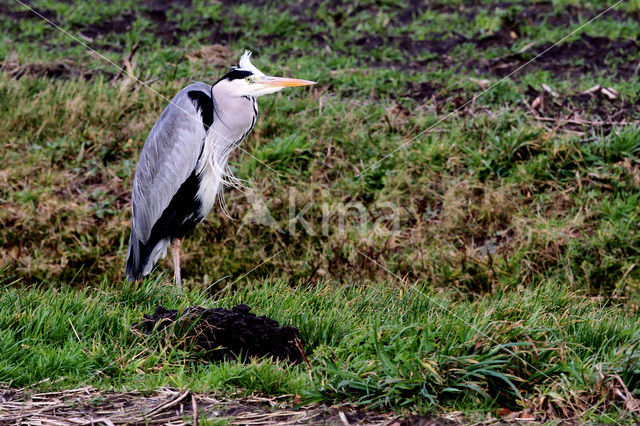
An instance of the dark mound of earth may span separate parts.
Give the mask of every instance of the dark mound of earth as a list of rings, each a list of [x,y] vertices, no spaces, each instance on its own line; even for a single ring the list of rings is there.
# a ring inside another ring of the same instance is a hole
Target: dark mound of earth
[[[175,338],[183,349],[196,352],[203,352],[206,359],[212,361],[219,361],[229,359],[237,359],[248,360],[252,358],[269,356],[278,360],[299,363],[305,359],[299,331],[296,327],[281,327],[277,321],[263,316],[258,316],[250,312],[250,307],[244,304],[239,304],[231,310],[220,308],[209,309],[198,306],[188,307],[181,312],[157,306],[153,315],[145,315],[143,321],[132,326],[146,335],[165,330],[170,338]]]

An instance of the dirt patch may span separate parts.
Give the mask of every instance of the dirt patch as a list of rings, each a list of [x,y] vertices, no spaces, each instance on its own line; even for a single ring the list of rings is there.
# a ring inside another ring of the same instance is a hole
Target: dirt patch
[[[111,33],[124,34],[131,28],[131,24],[135,21],[135,15],[130,13],[126,13],[100,22],[97,22],[88,27],[81,30],[82,35],[91,39],[94,39],[99,36]]]
[[[562,96],[554,92],[552,88],[543,85],[539,90],[530,86],[525,93],[524,105],[534,116],[538,120],[578,131],[582,131],[589,128],[593,128],[604,131],[606,133],[616,126],[632,124],[640,120],[640,105],[636,102],[631,102],[622,98],[614,88],[595,86],[583,92],[570,94]]]
[[[402,28],[414,22],[422,11],[431,10],[443,14],[456,14],[464,17],[465,21],[473,22],[478,14],[489,9],[501,11],[500,29],[490,34],[480,33],[470,36],[454,32],[434,32],[419,40],[410,32],[391,35],[376,33],[362,33],[351,42],[365,53],[380,48],[392,48],[402,53],[403,59],[387,61],[363,55],[362,66],[391,67],[414,72],[423,72],[434,67],[460,70],[465,67],[479,73],[505,76],[550,46],[548,41],[494,60],[481,60],[450,56],[459,45],[470,44],[480,51],[499,48],[512,49],[516,42],[520,45],[525,28],[543,24],[570,29],[582,21],[595,17],[601,11],[573,6],[558,9],[550,1],[534,2],[509,2],[497,1],[491,4],[475,4],[453,5],[431,1],[411,0],[408,7],[353,4],[343,1],[326,4],[317,0],[306,4],[279,4],[258,0],[253,0],[249,5],[271,13],[286,13],[302,27],[307,28],[308,41],[319,49],[336,46],[333,33],[326,30],[326,23],[317,17],[320,7],[337,28],[346,27],[354,16],[376,16],[383,11],[390,16],[389,28]],[[556,47],[528,66],[523,72],[540,69],[573,76],[600,71],[612,73],[622,78],[627,78],[638,73],[637,57],[640,53],[638,40],[621,39],[611,40],[605,37],[592,37],[584,35],[579,39]],[[192,0],[147,0],[138,11],[127,11],[87,27],[70,28],[89,39],[92,45],[103,50],[124,51],[128,48],[119,42],[105,42],[105,34],[125,34],[140,15],[154,23],[147,29],[166,44],[179,45],[182,36],[191,32],[182,28],[175,19],[176,11],[193,9]],[[227,45],[242,36],[243,18],[227,7],[224,14],[225,23],[201,17],[193,26],[207,29],[207,34],[202,43]],[[0,5],[0,15],[15,20],[40,18],[32,12]],[[608,12],[603,18],[621,21],[637,18],[638,14],[615,9]],[[263,35],[253,43],[256,49],[273,42],[274,36]],[[56,23],[55,12],[37,8],[37,12]],[[222,2],[226,6],[233,4],[226,0]],[[431,53],[432,57],[425,57],[425,53]],[[293,52],[300,56],[304,52]]]
[[[579,39],[553,47],[551,41],[537,45],[529,45],[527,49],[491,60],[458,58],[451,55],[455,48],[463,44],[470,44],[481,50],[503,47],[510,48],[514,41],[513,36],[515,32],[508,28],[504,28],[491,35],[474,38],[468,38],[460,34],[455,34],[443,39],[439,38],[417,41],[402,37],[382,37],[378,35],[367,35],[355,40],[355,44],[367,51],[380,47],[392,45],[407,56],[408,60],[402,64],[402,69],[418,72],[426,70],[434,64],[441,68],[452,68],[459,71],[463,68],[471,69],[479,73],[505,77],[532,59],[537,58],[512,77],[516,79],[522,74],[539,70],[549,71],[554,74],[573,77],[600,72],[623,79],[631,78],[640,74],[640,63],[637,59],[640,55],[640,44],[637,40],[625,39],[610,39],[606,37],[596,37],[583,34]],[[428,51],[434,55],[432,59],[410,60],[410,58],[423,54]],[[385,67],[396,67],[401,64],[381,61],[371,65]]]
[[[180,43],[180,36],[190,33],[189,31],[180,29],[178,23],[170,18],[178,10],[192,8],[192,0],[175,0],[171,1],[157,0],[150,0],[144,3],[144,15],[155,24],[149,29],[158,37],[169,44],[176,45]],[[236,33],[231,33],[224,31],[222,22],[215,22],[208,18],[198,20],[194,27],[206,28],[208,33],[207,39],[202,42],[217,43],[229,43],[240,34]],[[238,28],[238,25],[231,25],[231,28]],[[237,19],[234,14],[230,19]]]
[[[173,10],[179,8],[186,8],[191,7],[191,0],[170,1],[152,0],[143,3],[146,17],[150,19],[154,24],[151,29],[157,37],[170,44],[177,44],[179,41],[179,32],[177,23],[168,18],[168,14]]]
[[[268,356],[284,361],[299,363],[305,359],[299,331],[296,327],[281,327],[276,321],[264,316],[257,316],[251,313],[248,305],[240,304],[230,310],[219,308],[208,309],[197,306],[187,308],[180,313],[175,310],[168,310],[159,306],[153,315],[144,316],[144,320],[132,326],[146,335],[167,329],[172,331],[168,335],[172,338],[176,338],[178,344],[191,351],[204,353],[204,358],[210,361],[216,361],[239,358],[246,360]]]
[[[551,1],[495,1],[491,3],[473,2],[464,2],[460,4],[443,3],[430,1],[416,0],[410,0],[411,8],[404,8],[399,12],[400,24],[407,25],[418,10],[428,10],[435,11],[441,14],[460,14],[469,22],[475,20],[479,12],[486,11],[489,6],[494,14],[499,9],[508,12],[504,14],[504,20],[522,24],[535,25],[543,22],[555,26],[573,24],[589,20],[598,15],[601,11],[572,5],[566,5],[556,8]],[[619,8],[608,11],[606,16],[617,21],[625,21],[632,16],[638,17],[638,13],[630,13]]]
[[[123,45],[103,42],[101,38],[106,35],[113,34],[123,34],[129,31],[133,23],[141,16],[150,20],[153,24],[148,29],[158,38],[167,44],[175,45],[179,44],[181,40],[180,36],[189,33],[189,31],[180,29],[177,21],[172,19],[176,11],[192,8],[192,0],[174,0],[170,1],[156,0],[149,0],[142,4],[142,9],[135,11],[124,11],[120,14],[108,18],[102,21],[94,22],[90,26],[78,25],[73,25],[68,29],[74,32],[79,32],[85,40],[95,48],[120,52],[124,51],[127,47]],[[4,4],[0,4],[0,16],[15,21],[26,19],[33,20],[40,20],[44,17],[59,26],[56,13],[50,10],[29,6],[34,10],[12,8]],[[195,26],[208,29],[209,33],[208,39],[218,43],[232,40],[232,35],[223,31],[221,22],[213,22],[209,19],[202,19]],[[15,35],[22,37],[21,33]]]
[[[476,69],[502,77],[507,75],[545,51],[551,49],[527,66],[527,71],[534,70],[546,70],[558,74],[577,76],[603,71],[610,75],[625,79],[638,74],[639,61],[630,59],[635,58],[640,54],[640,43],[636,40],[613,40],[606,37],[595,37],[583,34],[580,39],[551,48],[552,43],[545,43],[529,51],[515,53],[490,61],[470,63]]]
[[[26,63],[22,64],[16,60],[6,60],[1,69],[13,78],[18,79],[26,76],[35,77],[44,77],[57,79],[64,78],[74,78],[89,79],[100,73],[111,77],[113,74],[107,72],[83,69],[81,66],[70,61],[59,61]]]
[[[291,402],[289,396],[268,398],[257,396],[239,399],[221,398],[206,394],[162,388],[150,394],[142,394],[138,392],[103,392],[90,387],[56,392],[36,393],[23,389],[0,389],[0,400],[2,408],[0,415],[0,425],[37,424],[166,424],[179,425],[196,424],[198,419],[223,420],[231,424],[242,424],[263,425],[284,423],[289,424],[357,424],[399,426],[429,426],[461,424],[445,418],[395,415],[362,410],[347,404],[328,406],[316,404],[293,408],[296,401]]]
[[[406,86],[406,90],[402,96],[411,98],[421,104],[429,102],[434,106],[434,110],[438,114],[449,112],[464,105],[468,100],[472,98],[473,94],[467,93],[462,89],[450,89],[442,85],[436,85],[426,82],[420,83],[410,83]],[[396,99],[401,96],[391,96]]]
[[[212,65],[226,67],[233,63],[234,55],[230,48],[224,45],[216,44],[211,45],[207,45],[186,54],[186,57],[193,62],[200,62],[208,65]]]
[[[88,37],[91,41],[105,49],[120,51],[124,50],[125,46],[95,43],[94,40],[109,34],[123,34],[129,31],[133,23],[141,16],[148,19],[154,24],[148,28],[156,37],[161,39],[165,43],[173,45],[179,44],[180,40],[180,35],[187,32],[179,29],[178,23],[170,18],[179,10],[192,7],[192,0],[175,0],[171,1],[155,0],[150,0],[142,4],[142,8],[134,12],[128,11],[116,16],[111,17],[103,21],[94,23],[87,27],[82,27],[78,28],[84,37]]]
[[[541,2],[530,3],[524,2],[516,3],[518,8],[522,8],[516,15],[516,22],[523,22],[532,25],[543,21],[552,26],[560,26],[570,24],[575,24],[588,21],[594,18],[601,13],[604,9],[600,10],[585,8],[574,5],[564,5],[560,8],[556,9],[551,1],[543,1]],[[617,21],[623,22],[630,18],[639,16],[638,12],[628,12],[619,7],[608,11],[604,17]]]
[[[416,415],[412,415],[400,420],[395,421],[389,424],[389,426],[437,426],[454,425],[458,425],[462,423],[445,418],[429,417],[425,417]]]
[[[58,24],[55,13],[50,10],[29,5],[29,7],[34,10],[32,11],[16,2],[14,8],[9,7],[9,2],[4,3],[0,3],[0,15],[13,20],[31,19],[36,20],[42,20],[41,16],[51,21],[56,24]]]
[[[458,58],[450,56],[458,46],[465,44],[471,45],[478,51],[501,48],[512,49],[515,44],[522,45],[521,38],[525,28],[545,23],[557,27],[566,27],[567,31],[582,21],[594,18],[600,11],[580,8],[573,6],[557,11],[551,2],[521,3],[495,2],[490,7],[494,10],[498,8],[508,10],[504,15],[499,29],[489,34],[465,35],[457,32],[433,33],[423,40],[416,40],[412,33],[389,36],[374,33],[364,34],[354,40],[354,44],[367,52],[380,48],[393,48],[403,53],[407,59],[401,62],[372,61],[368,65],[384,67],[397,67],[417,72],[436,67],[459,70],[464,67],[482,73],[504,77],[552,46],[550,41],[532,42],[527,48],[493,60]],[[604,71],[621,78],[628,78],[639,74],[637,57],[640,53],[640,44],[637,39],[611,39],[583,34],[577,40],[554,47],[525,68],[523,74],[533,70],[546,70],[558,75],[578,76],[595,72]],[[473,21],[479,12],[487,9],[488,5],[458,6],[415,2],[417,10],[431,9],[442,13],[461,14],[469,21]],[[636,14],[618,10],[612,10],[602,17],[624,22]],[[400,12],[397,21],[408,25],[415,15]],[[433,54],[433,58],[423,58],[426,52]],[[422,55],[423,59],[411,59]]]

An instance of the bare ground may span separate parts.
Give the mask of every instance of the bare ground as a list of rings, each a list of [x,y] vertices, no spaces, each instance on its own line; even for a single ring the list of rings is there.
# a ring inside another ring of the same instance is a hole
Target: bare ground
[[[204,418],[211,420],[224,419],[231,424],[267,425],[272,424],[326,424],[337,425],[354,424],[408,426],[416,425],[425,426],[452,425],[460,423],[451,419],[414,416],[399,416],[392,413],[380,413],[357,409],[345,404],[330,406],[313,404],[298,408],[292,404],[287,396],[269,398],[255,396],[235,399],[219,398],[214,395],[163,388],[147,394],[135,391],[127,392],[100,391],[90,386],[76,389],[55,392],[33,393],[27,390],[0,389],[0,425],[37,424],[67,425],[98,424],[112,425],[121,424],[157,424],[178,425],[197,424]]]

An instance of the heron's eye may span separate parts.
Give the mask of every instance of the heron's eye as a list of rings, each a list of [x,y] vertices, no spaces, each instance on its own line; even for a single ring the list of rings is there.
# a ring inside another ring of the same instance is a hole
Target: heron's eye
[[[254,76],[247,76],[245,79],[246,82],[252,84],[250,83],[254,83],[255,79]]]

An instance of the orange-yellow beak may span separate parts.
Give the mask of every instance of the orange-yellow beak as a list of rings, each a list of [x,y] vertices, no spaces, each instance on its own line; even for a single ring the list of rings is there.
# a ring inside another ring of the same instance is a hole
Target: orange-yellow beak
[[[277,77],[267,76],[263,76],[256,79],[255,83],[273,87],[292,87],[312,85],[316,84],[316,82],[307,80],[300,79]]]

